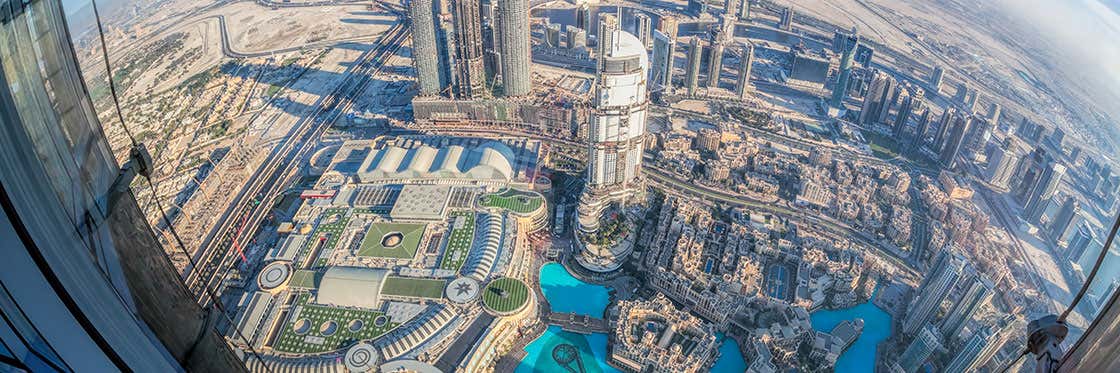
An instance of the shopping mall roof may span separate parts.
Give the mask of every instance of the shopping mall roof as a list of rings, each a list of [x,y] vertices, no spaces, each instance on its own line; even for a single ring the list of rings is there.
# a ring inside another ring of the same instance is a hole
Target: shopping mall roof
[[[481,181],[511,181],[514,175],[512,165],[515,158],[514,152],[506,145],[495,141],[491,141],[470,149],[460,145],[451,145],[438,148],[427,145],[410,148],[395,146],[389,146],[371,151],[357,171],[359,179],[364,183],[407,180],[462,179]]]
[[[337,266],[328,268],[321,279],[318,289],[317,303],[322,304],[373,309],[377,308],[380,298],[381,289],[385,278],[388,274],[388,270],[382,269],[354,267],[343,267]]]

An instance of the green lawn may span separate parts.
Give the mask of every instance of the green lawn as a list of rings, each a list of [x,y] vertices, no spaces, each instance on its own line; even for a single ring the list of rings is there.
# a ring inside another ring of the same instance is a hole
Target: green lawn
[[[453,225],[451,230],[446,248],[439,268],[449,270],[458,271],[465,262],[467,258],[474,239],[475,223],[476,216],[473,212],[461,211],[452,213],[453,223],[462,217],[462,226],[457,228]]]
[[[524,282],[513,278],[505,277],[493,281],[488,284],[484,290],[482,296],[484,305],[490,309],[500,313],[506,313],[513,312],[521,308],[526,302],[530,291]]]
[[[310,270],[296,270],[293,274],[288,286],[295,288],[314,289],[317,287],[317,283],[316,279],[322,276],[318,272]]]
[[[374,223],[370,227],[362,241],[358,254],[360,256],[387,258],[412,259],[417,251],[427,224],[399,223]],[[387,242],[386,238],[397,234],[400,242]]]
[[[526,214],[534,211],[541,207],[544,202],[544,197],[537,193],[510,189],[506,189],[498,193],[493,193],[482,196],[479,200],[479,204],[483,207],[492,208],[500,208],[520,214]]]
[[[408,278],[402,277],[390,276],[386,278],[382,288],[382,294],[409,297],[436,299],[442,298],[446,282],[445,280],[417,278]]]
[[[319,353],[343,349],[359,341],[374,339],[394,329],[398,324],[390,322],[387,316],[380,312],[367,310],[349,309],[318,305],[308,303],[309,294],[302,294],[297,300],[288,319],[282,327],[283,329],[273,348],[278,351],[293,353]],[[336,324],[333,334],[325,335],[321,331],[322,324],[332,321]],[[299,321],[304,319],[309,320],[307,330],[301,334],[296,331]],[[350,331],[351,324],[361,324],[357,331]],[[375,322],[379,317],[383,325],[377,326]]]
[[[865,129],[862,134],[869,144],[874,156],[883,159],[891,159],[897,157],[899,153],[898,145],[895,140],[886,136]]]

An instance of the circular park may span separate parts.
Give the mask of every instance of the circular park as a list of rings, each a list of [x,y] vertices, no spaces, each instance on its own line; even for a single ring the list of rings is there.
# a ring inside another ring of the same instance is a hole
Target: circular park
[[[483,305],[490,312],[502,316],[506,316],[514,314],[524,309],[528,303],[530,291],[527,285],[523,282],[513,278],[505,277],[490,282],[485,288],[482,295]]]

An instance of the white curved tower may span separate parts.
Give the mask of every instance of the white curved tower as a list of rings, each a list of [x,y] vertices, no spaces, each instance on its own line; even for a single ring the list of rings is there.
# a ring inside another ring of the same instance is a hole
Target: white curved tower
[[[645,48],[641,41],[632,34],[613,28],[607,37],[600,37],[600,41],[608,43],[602,46],[593,102],[594,106],[589,127],[589,148],[587,184],[580,201],[579,214],[579,229],[582,252],[577,259],[584,267],[597,272],[617,270],[632,250],[632,233],[627,229],[619,230],[616,226],[598,235],[603,212],[609,204],[627,199],[638,191],[646,127],[646,108],[648,104],[648,93],[646,85],[649,63]]]

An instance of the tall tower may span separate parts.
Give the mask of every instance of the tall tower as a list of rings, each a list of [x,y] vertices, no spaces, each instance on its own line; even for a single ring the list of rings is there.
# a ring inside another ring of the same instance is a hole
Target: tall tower
[[[1059,242],[1063,241],[1065,233],[1073,224],[1074,219],[1081,210],[1080,204],[1074,196],[1068,196],[1062,205],[1054,219],[1050,222],[1049,233],[1052,239]]]
[[[992,298],[994,286],[989,279],[981,275],[974,275],[965,292],[964,296],[957,301],[950,310],[941,325],[941,330],[948,341],[956,338],[967,323],[976,313],[983,304],[988,302]]]
[[[952,361],[946,366],[944,372],[949,373],[956,373],[975,372],[988,363],[991,359],[1004,345],[1012,330],[1014,323],[1014,316],[1006,315],[996,324],[979,329],[959,351]]]
[[[644,13],[638,12],[634,17],[634,23],[636,34],[639,39],[642,43],[644,47],[648,49],[652,46],[652,22],[650,17]]]
[[[657,90],[666,91],[671,88],[673,55],[675,44],[675,40],[658,29],[653,32],[653,49],[651,61],[650,78],[649,82],[652,90]]]
[[[599,19],[599,23],[596,36],[597,36],[596,58],[597,60],[597,71],[601,71],[604,67],[604,63],[608,60],[602,57],[607,56],[614,45],[616,35],[615,31],[621,30],[618,18],[610,14],[602,14]]]
[[[896,81],[888,75],[882,72],[876,72],[872,79],[867,93],[864,98],[863,103],[858,121],[861,124],[872,124],[881,122],[885,119],[890,107],[890,101],[896,89]]]
[[[937,132],[934,137],[932,150],[935,152],[939,152],[942,147],[949,128],[952,124],[956,115],[954,108],[947,108],[943,111],[939,121],[939,127]]]
[[[925,108],[920,116],[916,130],[915,135],[912,139],[912,145],[914,149],[918,149],[922,146],[925,139],[925,134],[928,129],[931,118],[931,109]]]
[[[898,110],[893,127],[893,134],[896,140],[901,140],[903,134],[907,124],[907,122],[913,110],[916,103],[916,100],[914,96],[909,95],[903,98]],[[916,104],[920,105],[920,101]]]
[[[939,160],[944,167],[949,168],[953,168],[963,143],[965,135],[970,127],[972,120],[972,116],[958,116],[942,149],[939,155]]]
[[[439,55],[436,42],[436,31],[432,0],[412,0],[409,5],[409,9],[413,38],[413,51],[412,55],[414,64],[417,71],[417,78],[419,89],[419,95],[424,96],[438,95],[440,91]]]
[[[994,127],[998,127],[998,125],[1001,115],[1001,105],[998,103],[992,102],[989,107],[988,119]]]
[[[702,49],[699,38],[694,36],[690,40],[690,47],[687,61],[686,82],[687,95],[691,96],[695,95],[698,89],[699,73],[700,69]]]
[[[740,54],[740,63],[736,87],[738,97],[744,100],[748,97],[750,90],[749,86],[751,73],[754,57],[754,46],[749,42],[744,43],[744,44]]]
[[[481,32],[480,5],[478,0],[455,0],[454,20],[456,33],[456,52],[458,61],[456,65],[459,85],[458,90],[461,97],[471,99],[484,97],[486,90],[486,80],[482,36]]]
[[[941,303],[958,280],[963,269],[964,259],[958,255],[944,252],[931,268],[932,272],[923,279],[922,283],[916,290],[917,295],[909,305],[903,324],[903,332],[908,335],[912,335],[926,326],[933,317]]]
[[[646,85],[649,63],[645,48],[635,36],[615,28],[608,27],[609,34],[601,34],[602,39],[610,41],[603,50],[596,79],[592,113],[588,134],[588,149],[587,184],[581,197],[578,212],[580,238],[598,233],[604,210],[613,202],[625,201],[638,191],[642,162],[648,100]],[[597,272],[617,270],[632,250],[632,243],[627,241],[608,243],[586,241],[581,238],[580,243],[582,250],[578,260],[584,267]]]
[[[941,92],[944,76],[944,70],[943,66],[939,65],[934,67],[929,83],[930,88],[934,93],[934,95],[939,95]]]
[[[722,59],[725,46],[725,34],[721,28],[716,28],[712,34],[711,44],[709,50],[709,64],[707,86],[711,88],[718,88],[722,69]]]
[[[930,326],[923,327],[915,338],[899,357],[897,363],[906,373],[913,373],[917,372],[924,362],[935,352],[943,347],[939,340],[938,334],[935,327]]]
[[[522,96],[528,94],[531,88],[530,59],[530,50],[529,7],[528,0],[498,0],[497,5],[501,52],[500,56],[504,96]]]
[[[832,93],[831,102],[832,106],[836,108],[842,108],[844,99],[847,97],[847,93],[855,52],[859,44],[859,39],[856,35],[840,33],[839,38],[836,44],[840,48],[838,52],[841,56],[837,81]]]
[[[786,6],[782,11],[779,23],[778,28],[785,31],[792,31],[792,24],[794,16],[794,10],[792,6]]]

